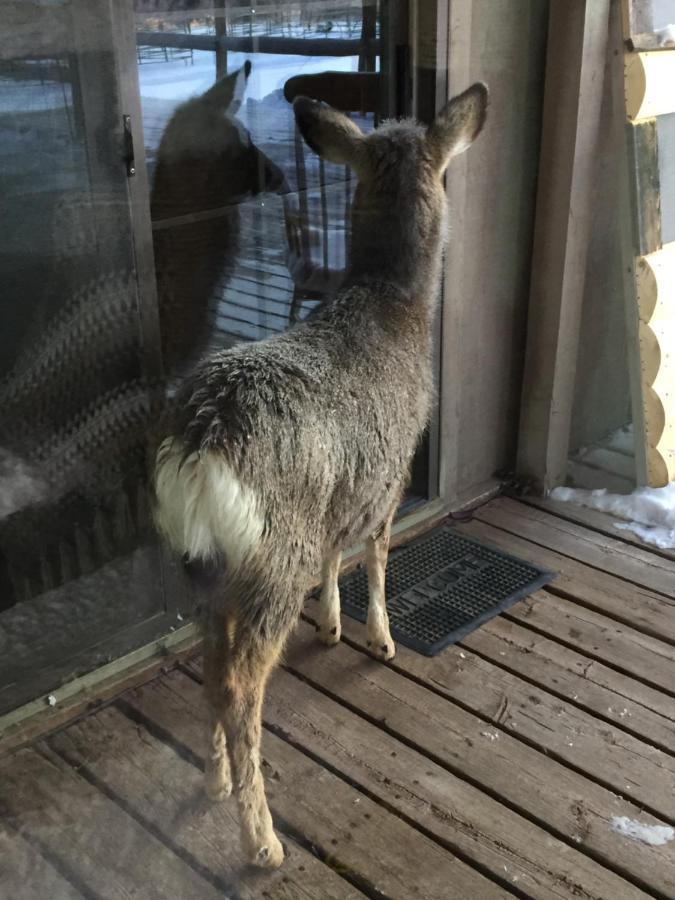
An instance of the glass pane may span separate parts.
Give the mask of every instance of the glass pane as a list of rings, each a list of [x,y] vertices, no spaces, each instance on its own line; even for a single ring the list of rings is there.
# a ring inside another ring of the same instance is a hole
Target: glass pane
[[[400,35],[405,4],[349,0],[309,3],[268,2],[245,8],[226,4],[135,0],[137,53],[146,158],[152,187],[151,208],[164,362],[171,379],[180,377],[205,350],[261,339],[288,329],[341,286],[349,261],[349,212],[356,180],[349,168],[322,161],[299,136],[290,101],[299,94],[309,95],[347,112],[363,131],[369,131],[385,116],[405,111],[405,47],[385,35]],[[425,449],[416,460],[413,485],[417,497],[428,496],[428,453]],[[394,58],[400,62],[396,77],[384,79]]]
[[[640,35],[655,34],[655,47],[673,40],[673,29],[675,29],[675,0],[629,0],[628,4],[629,10],[629,24],[631,35],[635,37]]]
[[[31,6],[30,16],[20,16],[21,4],[13,4],[5,20],[0,70],[0,191],[4,229],[0,258],[3,286],[0,316],[0,712],[100,659],[104,650],[83,662],[82,653],[164,611],[157,554],[149,543],[145,470],[145,440],[153,399],[141,361],[142,350],[123,149],[122,122],[108,3],[75,1]]]
[[[656,31],[670,27],[671,29],[675,28],[675,0],[652,0],[651,6],[652,8],[652,28]],[[671,32],[671,40],[673,39]]]

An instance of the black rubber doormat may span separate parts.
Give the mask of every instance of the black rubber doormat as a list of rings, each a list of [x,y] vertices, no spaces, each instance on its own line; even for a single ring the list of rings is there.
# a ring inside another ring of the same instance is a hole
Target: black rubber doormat
[[[386,575],[387,605],[392,636],[398,642],[428,656],[433,656],[449,644],[457,641],[519,600],[527,596],[552,579],[553,574],[477,541],[458,535],[451,526],[442,526],[390,554]],[[339,582],[342,610],[365,623],[368,603],[367,576],[365,566],[341,578]]]

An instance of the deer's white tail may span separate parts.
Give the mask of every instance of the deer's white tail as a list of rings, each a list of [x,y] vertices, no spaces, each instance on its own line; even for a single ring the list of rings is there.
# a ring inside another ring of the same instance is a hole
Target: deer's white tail
[[[222,456],[216,452],[194,453],[185,458],[181,441],[175,438],[167,438],[158,449],[155,468],[155,488],[156,496],[155,519],[158,528],[165,536],[175,551],[181,554],[187,553],[190,559],[209,559],[224,554],[229,567],[238,568],[259,544],[263,530],[263,519],[255,492],[242,483],[232,468]]]

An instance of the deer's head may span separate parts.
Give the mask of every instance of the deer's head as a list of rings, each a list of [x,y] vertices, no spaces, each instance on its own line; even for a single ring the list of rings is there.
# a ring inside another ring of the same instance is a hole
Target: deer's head
[[[153,196],[153,217],[164,217],[200,209],[236,204],[248,196],[281,190],[285,184],[283,173],[253,142],[249,133],[236,115],[241,106],[252,63],[247,61],[243,67],[217,82],[203,94],[183,104],[175,111],[164,132],[159,146]]]

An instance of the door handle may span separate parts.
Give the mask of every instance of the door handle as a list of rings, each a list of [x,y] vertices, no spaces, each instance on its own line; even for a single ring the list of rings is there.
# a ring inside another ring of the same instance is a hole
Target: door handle
[[[133,135],[131,125],[131,117],[128,115],[123,115],[124,145],[124,159],[126,167],[126,172],[128,177],[132,177],[136,175]]]

